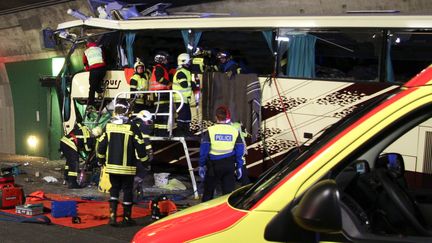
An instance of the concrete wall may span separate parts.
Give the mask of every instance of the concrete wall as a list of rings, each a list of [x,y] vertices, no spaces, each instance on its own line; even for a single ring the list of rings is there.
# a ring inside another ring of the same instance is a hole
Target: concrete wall
[[[345,0],[311,0],[307,1],[303,0],[268,0],[264,1],[260,0],[224,0],[211,3],[193,5],[171,9],[170,11],[208,12],[221,13],[231,13],[235,15],[297,15],[301,14],[312,15],[319,15],[344,14],[348,11],[359,10],[398,10],[404,14],[432,14],[432,1],[428,0],[365,0],[361,1]]]
[[[16,153],[15,138],[15,116],[14,112],[13,99],[5,63],[17,62],[21,62],[44,59],[59,56],[64,56],[67,50],[50,50],[43,48],[42,29],[49,27],[49,28],[56,29],[58,23],[75,19],[73,17],[66,14],[68,8],[78,9],[85,14],[89,14],[86,0],[78,0],[69,2],[31,10],[10,14],[0,16],[0,115],[0,153]]]

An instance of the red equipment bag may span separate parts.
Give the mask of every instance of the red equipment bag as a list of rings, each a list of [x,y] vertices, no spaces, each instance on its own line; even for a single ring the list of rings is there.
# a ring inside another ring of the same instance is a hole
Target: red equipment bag
[[[8,176],[4,177],[0,176],[0,187],[2,183],[3,184],[10,183],[14,184],[14,177],[12,176]]]
[[[23,189],[22,187],[9,182],[5,183],[4,182],[0,182],[0,208],[3,209],[9,208],[13,208],[17,205],[21,205],[25,203],[25,199]]]

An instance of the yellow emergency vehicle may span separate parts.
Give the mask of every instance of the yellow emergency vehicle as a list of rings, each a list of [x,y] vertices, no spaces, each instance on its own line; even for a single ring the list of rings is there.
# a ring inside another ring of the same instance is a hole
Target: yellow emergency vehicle
[[[241,188],[230,194],[190,208],[162,219],[140,230],[131,241],[136,243],[141,242],[432,242],[432,197],[430,169],[430,162],[420,164],[419,160],[401,156],[397,148],[417,150],[422,146],[426,146],[424,157],[431,156],[431,143],[419,144],[424,138],[418,139],[416,135],[423,129],[432,128],[432,65],[396,90],[384,93],[360,105],[352,113],[330,127],[322,131],[320,136],[312,142],[291,150],[281,162],[276,164],[262,175],[256,183]]]

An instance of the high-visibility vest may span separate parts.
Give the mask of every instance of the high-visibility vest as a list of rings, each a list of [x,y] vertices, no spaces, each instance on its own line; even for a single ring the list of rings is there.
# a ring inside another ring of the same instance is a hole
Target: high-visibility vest
[[[84,51],[84,52],[87,58],[88,64],[90,66],[94,65],[95,64],[104,63],[102,51],[101,47],[93,46],[88,48]]]
[[[184,100],[184,104],[190,102],[188,101],[192,95],[192,90],[191,83],[192,79],[191,72],[188,70],[184,68],[179,68],[181,69],[178,69],[174,76],[172,89],[175,90],[179,91],[182,95]],[[188,83],[188,87],[184,88],[179,84],[184,81],[186,81],[184,79],[178,80],[177,75],[181,72],[185,74],[187,83]],[[174,102],[181,102],[181,100],[180,96],[176,93],[174,93]]]
[[[148,85],[149,87],[148,80],[148,76],[145,72],[142,76],[138,74],[134,74],[131,78],[137,81],[137,83],[136,87],[132,87],[131,85],[131,88],[135,88],[138,91],[148,90]],[[139,104],[144,104],[144,95],[142,94],[140,94],[135,97],[137,97],[135,102]]]
[[[167,80],[169,80],[169,73],[167,69],[162,65],[160,64],[156,64],[153,69],[152,74],[150,80],[150,85],[149,90],[153,91],[158,90],[170,90],[170,86],[159,83],[156,79],[155,70],[156,72],[156,67],[161,67],[164,71],[164,78]]]
[[[210,155],[222,155],[230,153],[234,150],[235,145],[238,135],[239,137],[239,132],[236,128],[229,124],[217,124],[208,128],[208,130],[210,141]]]
[[[78,123],[76,127],[67,135],[62,137],[60,140],[74,150],[78,152],[79,149],[83,149],[87,152],[90,152],[92,149],[90,143],[94,141],[88,141],[91,140],[91,136],[89,128]]]

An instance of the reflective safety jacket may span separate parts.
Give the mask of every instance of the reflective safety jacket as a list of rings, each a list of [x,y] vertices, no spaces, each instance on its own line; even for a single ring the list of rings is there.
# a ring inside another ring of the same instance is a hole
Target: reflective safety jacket
[[[88,127],[78,123],[70,133],[64,136],[60,139],[60,141],[72,148],[74,150],[78,152],[82,151],[85,152],[90,152],[95,144],[95,138],[91,136],[91,133]]]
[[[100,163],[105,163],[106,172],[111,174],[132,175],[136,175],[136,166],[137,160],[143,162],[148,160],[147,154],[145,148],[144,142],[138,127],[132,123],[117,124],[111,123],[106,124],[106,132],[98,139],[96,147],[97,156]]]
[[[88,48],[84,51],[83,60],[84,65],[87,71],[88,70],[89,70],[101,67],[106,66],[104,59],[103,52],[101,48],[94,43],[90,43],[86,45]]]
[[[192,95],[192,76],[190,71],[185,68],[181,68],[176,71],[176,72],[173,79],[172,89],[175,90],[179,91],[182,95],[184,100],[184,103],[189,103],[189,100]],[[180,96],[176,93],[174,93],[174,102],[181,102],[181,100]]]
[[[203,57],[195,57],[192,59],[191,68],[191,69],[197,73],[203,73],[205,70],[205,61]]]
[[[148,90],[149,86],[149,74],[146,69],[146,71],[142,74],[135,73],[131,78],[130,83],[130,91],[144,91]],[[144,95],[142,94],[138,94],[140,95],[136,95],[135,94],[136,98],[135,102],[138,104],[144,104]]]
[[[240,136],[238,129],[230,124],[219,123],[208,128],[208,131],[204,133],[201,141],[200,150],[200,156],[199,165],[203,167],[208,159],[215,161],[233,156],[235,156],[236,160],[237,166],[242,166],[244,161],[243,160],[243,156],[245,148]]]
[[[150,138],[150,134],[152,134],[153,126],[154,125],[146,123],[140,119],[135,119],[134,121],[141,133],[141,135],[143,139],[146,151],[150,161],[151,159],[152,161],[153,152],[151,143]]]
[[[150,85],[149,90],[155,91],[156,90],[169,90],[172,88],[169,86],[170,80],[169,73],[166,67],[161,64],[156,64],[153,69],[152,74],[150,80]]]

